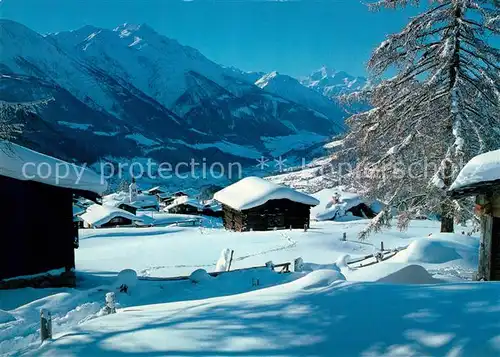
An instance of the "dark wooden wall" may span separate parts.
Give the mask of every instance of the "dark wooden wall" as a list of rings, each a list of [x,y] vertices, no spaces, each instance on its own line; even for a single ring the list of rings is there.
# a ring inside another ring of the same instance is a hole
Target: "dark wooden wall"
[[[227,206],[223,205],[223,209],[224,213],[223,218],[224,226],[228,229],[238,231],[249,231],[247,230],[263,231],[273,229],[287,229],[291,227],[295,229],[303,229],[305,224],[309,228],[310,220],[310,206],[284,199],[278,200],[271,200],[260,206],[247,210],[237,211]]]
[[[42,273],[50,270],[64,267],[71,268],[75,266],[73,239],[78,232],[74,229],[72,213],[72,191],[31,181],[22,181],[0,176],[0,280],[5,278]]]
[[[102,228],[114,228],[118,226],[130,226],[133,224],[132,220],[129,219],[124,217],[116,217],[112,219],[109,222],[104,224],[99,227]]]
[[[194,215],[202,213],[197,208],[190,205],[184,204],[180,204],[176,206],[169,209],[169,213],[182,214],[190,214]]]
[[[492,240],[491,266],[491,280],[500,281],[500,217],[493,217]]]

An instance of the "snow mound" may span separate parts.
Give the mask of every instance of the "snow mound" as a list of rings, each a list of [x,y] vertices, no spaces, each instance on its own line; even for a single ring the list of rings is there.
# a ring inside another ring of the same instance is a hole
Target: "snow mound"
[[[225,188],[214,195],[214,199],[236,210],[245,210],[260,206],[271,200],[282,199],[287,199],[291,201],[313,206],[319,205],[319,201],[313,197],[285,186],[278,185],[258,177],[247,177]]]
[[[231,249],[225,248],[227,249],[222,250],[221,254],[216,264],[215,272],[219,272],[228,271],[231,258]]]
[[[117,279],[115,284],[118,288],[119,287],[124,285],[130,288],[136,287],[138,279],[136,270],[131,269],[124,269],[118,274]]]
[[[335,263],[335,265],[339,268],[342,273],[345,273],[350,271],[353,270],[349,267],[347,262],[351,259],[351,256],[347,254],[343,254],[345,255],[340,256]]]
[[[460,259],[470,260],[471,256],[477,255],[477,248],[472,245],[466,245],[452,240],[448,240],[441,238],[422,238],[414,241],[404,250],[400,252],[394,257],[394,261],[403,262],[416,262],[434,264],[440,264],[449,262]]]
[[[205,269],[198,269],[191,273],[190,277],[189,275],[189,280],[194,283],[199,283],[205,281],[211,280],[212,278]]]
[[[297,287],[306,290],[325,288],[328,287],[337,282],[346,280],[345,276],[338,270],[328,269],[320,269],[314,271],[310,273],[304,277],[295,281],[291,284],[297,284]]]
[[[426,269],[419,265],[409,265],[401,269],[378,280],[378,282],[388,283],[403,284],[432,284],[437,283],[441,281],[432,277],[431,275]]]
[[[333,270],[338,272],[342,271],[340,269],[335,263],[331,264],[318,264],[305,262],[302,267],[302,271],[307,272],[311,272],[319,270]]]
[[[322,270],[332,270],[340,273],[344,280],[345,278],[344,274],[346,274],[353,270],[348,266],[347,262],[350,258],[350,255],[345,254],[340,256],[335,263],[331,264],[321,264],[309,263],[307,262],[302,264],[302,271],[307,272],[312,272]]]
[[[14,316],[7,312],[3,310],[0,310],[0,324],[8,323],[9,322],[14,321],[16,320]]]

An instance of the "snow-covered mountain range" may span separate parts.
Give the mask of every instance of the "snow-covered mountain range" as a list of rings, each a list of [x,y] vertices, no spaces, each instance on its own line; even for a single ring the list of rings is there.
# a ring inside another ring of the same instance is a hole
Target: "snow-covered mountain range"
[[[313,72],[310,76],[299,79],[301,84],[322,94],[330,98],[334,98],[343,94],[362,89],[367,83],[367,79],[363,77],[354,77],[343,71],[336,71],[325,66],[324,66],[318,70]]]
[[[319,144],[327,138],[342,132],[345,113],[335,100],[331,99],[333,91],[323,90],[327,82],[340,93],[358,86],[356,78],[342,75],[345,80],[334,82],[335,74],[326,79],[317,79],[316,73],[301,83],[296,79],[274,72],[267,74],[253,72],[249,73],[216,64],[196,50],[159,34],[147,25],[122,25],[112,30],[86,26],[76,30],[43,36],[16,22],[2,19],[0,23],[0,100],[20,103],[35,102],[33,115],[18,117],[25,125],[25,131],[20,140],[27,145],[43,152],[66,159],[91,162],[104,158],[111,160],[119,158],[148,157],[157,160],[181,161],[206,157],[220,161],[236,160],[249,163],[261,156],[300,150]],[[295,148],[294,142],[301,144]]]

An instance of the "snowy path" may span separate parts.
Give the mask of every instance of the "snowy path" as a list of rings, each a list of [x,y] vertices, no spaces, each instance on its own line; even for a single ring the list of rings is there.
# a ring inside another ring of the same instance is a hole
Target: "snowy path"
[[[168,266],[168,265],[155,266],[149,267],[138,272],[139,276],[148,277],[152,275],[155,271],[162,270],[192,269],[190,270],[192,271],[199,268],[203,268],[207,270],[213,270],[216,266],[216,261],[205,264],[201,263],[192,265],[186,264],[172,265]],[[284,244],[281,246],[258,252],[249,254],[242,256],[238,256],[236,251],[233,260],[234,263],[243,261],[247,259],[260,256],[269,254],[269,253],[281,251],[293,248],[298,244],[290,237],[286,233],[280,232],[281,237],[283,238]],[[260,264],[261,266],[264,264]],[[211,268],[213,269],[206,269]]]

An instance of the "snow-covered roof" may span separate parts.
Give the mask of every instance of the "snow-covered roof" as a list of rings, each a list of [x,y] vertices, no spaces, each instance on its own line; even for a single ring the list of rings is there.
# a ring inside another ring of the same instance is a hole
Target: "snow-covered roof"
[[[141,208],[154,206],[158,206],[158,198],[154,195],[138,194],[135,200],[131,202],[129,193],[125,192],[117,192],[119,193],[114,193],[103,197],[103,203],[112,206],[117,207],[121,204],[125,203],[136,208]]]
[[[198,195],[200,193],[195,189],[191,188],[187,188],[173,193],[172,196],[177,196],[181,195],[194,196]]]
[[[217,200],[213,199],[211,199],[203,202],[203,206],[206,210],[207,208],[215,212],[216,211],[220,211],[222,210],[222,206],[221,205]]]
[[[173,196],[169,193],[158,193],[157,196],[158,198],[163,200],[169,198]]]
[[[32,150],[13,143],[8,144],[4,141],[0,141],[0,175],[24,181],[34,181],[49,185],[77,190],[93,192],[100,195],[107,189],[107,182],[101,178],[101,176],[90,170]]]
[[[451,193],[458,195],[467,191],[472,195],[478,193],[473,190],[480,187],[484,187],[495,184],[500,186],[500,150],[496,150],[475,157],[469,161],[459,174],[455,181],[450,188]]]
[[[157,191],[160,193],[165,194],[169,191],[164,188],[165,187],[160,186],[156,186],[151,188],[147,190],[142,191],[145,193],[151,194],[152,192]]]
[[[350,209],[364,202],[358,194],[344,191],[337,191],[333,189],[325,189],[313,195],[321,201],[321,207],[317,206],[312,213],[317,221],[324,221],[332,219],[338,215],[344,215]],[[338,203],[333,203],[333,198],[337,193],[339,201]]]
[[[172,203],[165,207],[165,211],[167,211],[171,209],[180,205],[185,204],[196,208],[201,210],[205,207],[199,202],[198,201],[187,196],[181,196],[177,198],[172,202]]]
[[[278,185],[258,177],[247,177],[234,184],[227,187],[222,190],[215,193],[214,198],[221,203],[230,207],[236,210],[245,210],[260,206],[271,200],[284,199],[312,206],[316,206],[320,203],[317,199],[308,195],[285,186]]]
[[[107,223],[112,219],[118,217],[122,217],[137,222],[142,222],[144,221],[143,217],[139,217],[131,213],[113,206],[95,204],[89,207],[88,206],[86,213],[80,216],[84,221],[95,227],[99,227]]]
[[[318,221],[330,220],[337,217],[339,218],[345,216],[348,210],[363,203],[370,207],[374,213],[379,213],[384,205],[380,201],[367,199],[362,197],[358,193],[346,191],[344,187],[339,186],[331,189],[324,189],[312,195],[314,197],[320,200],[321,204],[315,207],[311,211],[311,215]],[[333,197],[337,197],[338,202],[334,203]]]

